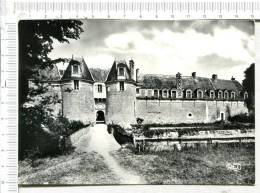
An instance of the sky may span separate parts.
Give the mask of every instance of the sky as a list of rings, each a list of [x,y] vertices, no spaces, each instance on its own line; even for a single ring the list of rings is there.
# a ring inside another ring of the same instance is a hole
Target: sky
[[[196,72],[197,76],[206,77],[210,77],[216,73],[220,79],[231,79],[232,76],[241,82],[244,78],[244,72],[255,60],[254,25],[253,21],[241,20],[205,20],[183,21],[151,21],[129,20],[83,20],[83,27],[84,31],[80,36],[80,40],[70,40],[69,44],[54,41],[53,50],[49,56],[54,59],[61,57],[67,58],[76,57],[84,57],[88,67],[109,68],[112,66],[114,60],[126,60],[127,62],[132,58],[135,62],[135,67],[140,69],[140,73],[153,74],[160,74],[175,75],[178,71],[184,76],[190,76],[192,72]],[[59,68],[66,68],[60,64]]]

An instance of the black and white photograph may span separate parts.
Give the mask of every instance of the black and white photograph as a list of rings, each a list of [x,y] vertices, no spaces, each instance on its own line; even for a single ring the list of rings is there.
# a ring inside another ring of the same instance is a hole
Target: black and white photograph
[[[165,185],[255,185],[255,23],[251,20],[182,20],[178,21],[162,20],[141,20],[97,19],[71,20],[65,19],[49,20],[21,20],[18,24],[19,81],[18,168],[18,186],[100,185]]]

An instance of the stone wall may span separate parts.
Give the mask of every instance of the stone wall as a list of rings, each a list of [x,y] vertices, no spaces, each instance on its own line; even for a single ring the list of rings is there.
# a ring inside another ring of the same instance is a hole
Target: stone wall
[[[97,120],[96,119],[93,94],[93,86],[92,84],[81,81],[79,81],[79,89],[77,90],[73,89],[73,81],[71,81],[63,84],[62,88],[63,92],[62,91],[63,105],[63,116],[66,117],[71,120],[79,120],[85,123],[93,123]]]
[[[135,118],[136,88],[134,84],[128,83],[125,82],[125,90],[120,92],[119,87],[119,83],[115,83],[107,85],[107,97],[106,102],[107,100],[106,107],[106,122],[107,124],[111,123],[118,124],[123,124],[136,123]]]
[[[221,120],[220,114],[221,112],[224,113],[226,120],[229,116],[233,116],[242,113],[248,113],[248,110],[244,101],[209,101],[207,102],[208,110],[208,122],[213,122],[217,120]]]
[[[224,113],[224,117],[226,120],[228,116],[232,116],[241,113],[247,113],[247,109],[243,102],[235,101],[234,102],[228,101],[216,101],[194,100],[150,100],[136,99],[136,117],[143,118],[145,123],[163,123],[161,124],[170,123],[192,123],[213,122],[221,119],[220,113]]]

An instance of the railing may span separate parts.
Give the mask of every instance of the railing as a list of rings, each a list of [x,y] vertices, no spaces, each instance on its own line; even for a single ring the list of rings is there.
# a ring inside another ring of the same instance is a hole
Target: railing
[[[209,127],[197,129],[195,126],[193,130],[192,128],[187,129],[187,127],[183,127],[183,129],[178,129],[174,128],[170,129],[157,128],[160,132],[156,134],[150,134],[150,136],[141,135],[139,136],[133,135],[133,139],[134,145],[140,152],[140,148],[143,149],[150,148],[150,146],[167,146],[171,148],[171,146],[185,146],[189,144],[206,144],[207,146],[212,144],[229,143],[239,143],[237,144],[246,143],[255,143],[255,132],[254,128],[249,128],[245,129],[241,128],[237,129],[233,128],[227,129],[220,128],[214,129],[210,129]],[[148,128],[152,132],[154,128]]]
[[[210,137],[196,138],[192,137],[188,138],[151,138],[143,137],[137,138],[139,137],[134,137],[134,140],[136,143],[141,142],[157,142],[168,141],[181,143],[186,142],[195,142],[193,143],[202,142],[212,143],[215,141],[229,141],[233,143],[233,142],[237,142],[241,143],[242,142],[246,142],[248,141],[253,142],[255,141],[255,137],[253,136],[248,136],[242,137],[244,136],[240,136],[238,137],[218,137],[214,138]]]

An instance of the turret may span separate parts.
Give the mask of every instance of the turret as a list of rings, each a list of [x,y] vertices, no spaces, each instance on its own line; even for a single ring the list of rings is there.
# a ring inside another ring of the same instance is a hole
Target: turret
[[[106,123],[126,124],[135,123],[135,112],[136,90],[136,83],[134,79],[134,62],[130,60],[129,63],[129,67],[125,61],[114,61],[114,62],[108,75],[106,83],[106,88],[107,86],[106,92],[107,100],[106,98],[107,103],[106,108]]]
[[[83,58],[79,58],[73,57],[70,61],[68,66],[64,73],[64,74],[61,80],[62,88],[62,102],[63,116],[64,116],[71,120],[79,120],[85,123],[91,123],[95,122],[95,111],[94,107],[93,86],[94,80],[91,73],[88,68]]]

